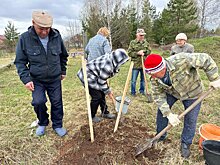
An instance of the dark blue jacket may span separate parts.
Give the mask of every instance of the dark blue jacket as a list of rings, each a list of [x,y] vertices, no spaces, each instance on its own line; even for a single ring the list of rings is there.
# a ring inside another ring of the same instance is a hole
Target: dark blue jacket
[[[29,27],[27,32],[23,33],[20,37],[16,49],[16,53],[15,64],[19,75],[22,82],[25,84],[33,80],[38,80],[44,82],[50,82],[55,80],[61,78],[61,75],[66,75],[66,69],[68,53],[67,52],[60,34],[58,30],[54,29],[50,29],[49,38],[47,45],[47,54],[44,48],[35,31],[33,26]]]

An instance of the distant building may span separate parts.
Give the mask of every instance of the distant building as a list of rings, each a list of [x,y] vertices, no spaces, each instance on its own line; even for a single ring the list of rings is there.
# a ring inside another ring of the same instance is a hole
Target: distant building
[[[6,41],[6,37],[4,35],[0,35],[0,43],[1,45],[4,41],[5,39]]]

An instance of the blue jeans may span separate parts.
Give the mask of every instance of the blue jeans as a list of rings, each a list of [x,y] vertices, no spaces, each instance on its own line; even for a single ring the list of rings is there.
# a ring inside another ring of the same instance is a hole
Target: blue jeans
[[[140,87],[139,92],[143,94],[145,93],[145,85],[143,72],[142,68],[137,68],[139,69],[134,68],[136,69],[132,69],[132,73],[131,84],[131,94],[134,95],[136,94],[136,83],[139,72],[140,74]]]
[[[48,118],[49,116],[47,112],[46,101],[47,103],[46,92],[47,92],[49,98],[51,103],[51,115],[52,125],[53,129],[60,128],[62,127],[63,113],[62,91],[61,86],[61,80],[56,80],[56,81],[48,83],[36,81],[32,81],[34,82],[34,90],[32,93],[32,104],[34,107],[35,112],[39,121],[38,125],[39,124],[41,126],[46,126],[49,124],[49,120]]]
[[[189,113],[185,115],[184,120],[184,126],[181,137],[181,142],[187,144],[192,144],[192,141],[194,137],[196,128],[197,119],[201,106],[201,102],[194,107]],[[168,120],[167,117],[163,117],[162,113],[161,113],[160,109],[158,109],[157,114],[157,118],[156,122],[157,126],[157,130],[156,128],[157,133],[161,132],[168,124]],[[170,108],[171,109],[173,105],[178,99],[171,95],[167,94],[167,102]],[[197,100],[195,99],[191,99],[189,100],[183,100],[182,102],[184,106],[185,110],[186,109]],[[166,132],[160,139],[161,140],[165,139],[165,138],[167,134]]]

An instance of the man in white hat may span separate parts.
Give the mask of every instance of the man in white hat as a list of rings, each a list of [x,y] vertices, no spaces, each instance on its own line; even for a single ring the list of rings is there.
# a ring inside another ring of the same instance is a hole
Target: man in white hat
[[[194,51],[194,46],[188,43],[187,42],[187,37],[185,33],[180,33],[176,36],[175,41],[176,39],[176,43],[175,45],[171,47],[171,50],[170,55],[174,55],[181,52],[189,53],[193,53]]]
[[[180,100],[186,109],[196,101],[196,100],[203,91],[203,87],[200,76],[197,71],[197,69],[202,69],[206,74],[210,82],[210,86],[216,88],[220,88],[220,79],[217,66],[213,59],[207,54],[203,53],[180,53],[165,59],[161,56],[157,54],[150,54],[146,59],[144,63],[146,72],[151,76],[152,91],[154,100],[158,108],[156,121],[157,127],[157,133],[161,132],[168,124],[168,121],[172,126],[176,126],[180,121],[177,114],[173,114],[171,110],[172,107],[176,101]],[[197,119],[200,109],[202,103],[198,103],[189,113],[184,116],[184,125],[183,130],[181,136],[181,156],[187,159],[190,155],[190,146],[192,143],[195,134]],[[162,142],[166,137],[166,132],[160,139]]]
[[[43,11],[34,11],[32,14],[32,20],[33,26],[28,27],[28,31],[22,34],[19,39],[16,50],[16,55],[15,64],[19,75],[21,80],[27,89],[32,92],[32,104],[36,113],[38,120],[38,127],[36,130],[36,135],[41,136],[45,134],[45,130],[49,122],[46,103],[47,102],[46,93],[47,93],[51,103],[51,114],[52,126],[55,132],[61,137],[65,135],[67,131],[63,126],[63,106],[62,97],[61,80],[65,79],[66,71],[67,59],[68,55],[59,31],[53,28],[52,29],[53,20],[52,16],[48,13]]]

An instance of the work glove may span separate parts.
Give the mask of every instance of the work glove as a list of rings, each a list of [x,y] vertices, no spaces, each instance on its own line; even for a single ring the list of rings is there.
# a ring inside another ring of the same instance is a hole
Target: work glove
[[[169,123],[173,126],[175,126],[179,124],[180,122],[180,121],[177,114],[170,113],[167,117],[169,121]]]
[[[210,82],[210,86],[216,89],[216,88],[220,88],[220,79]]]

